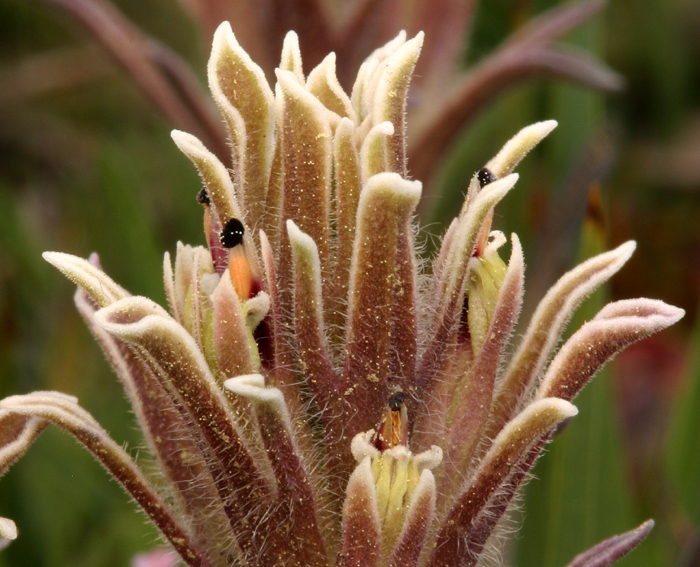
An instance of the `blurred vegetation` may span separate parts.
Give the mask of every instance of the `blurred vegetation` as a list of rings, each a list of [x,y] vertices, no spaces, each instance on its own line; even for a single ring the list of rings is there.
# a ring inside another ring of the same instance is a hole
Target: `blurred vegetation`
[[[435,235],[457,211],[469,178],[519,128],[538,119],[556,118],[561,126],[520,166],[520,184],[497,211],[497,227],[520,234],[528,261],[525,320],[549,285],[576,260],[634,237],[639,244],[634,258],[602,293],[588,301],[571,327],[592,316],[605,298],[656,297],[685,308],[689,315],[680,325],[622,355],[576,400],[581,412],[534,470],[537,477],[526,490],[524,529],[509,561],[521,565],[562,566],[576,554],[601,539],[655,517],[658,526],[626,563],[647,566],[696,565],[700,562],[700,333],[696,315],[700,290],[700,7],[695,0],[613,0],[602,15],[566,39],[600,57],[627,78],[626,91],[610,98],[579,87],[531,81],[495,99],[463,133],[448,157],[441,175],[438,205],[420,220]],[[114,436],[136,450],[141,444],[121,389],[72,306],[73,287],[40,258],[43,250],[59,250],[83,256],[98,250],[106,271],[129,290],[163,302],[161,255],[178,241],[202,244],[201,211],[193,199],[200,185],[195,172],[170,141],[168,124],[73,21],[40,1],[0,0],[0,396],[47,388],[72,393]],[[0,554],[0,567],[127,566],[134,553],[154,547],[157,537],[89,455],[68,438],[50,429],[0,484],[0,515],[15,519],[21,537]],[[208,41],[174,0],[119,0],[114,3],[137,24],[184,56],[204,80]],[[558,3],[554,0],[501,0],[480,2],[465,65],[473,65],[534,15]],[[600,187],[601,214],[590,216],[589,196]]]

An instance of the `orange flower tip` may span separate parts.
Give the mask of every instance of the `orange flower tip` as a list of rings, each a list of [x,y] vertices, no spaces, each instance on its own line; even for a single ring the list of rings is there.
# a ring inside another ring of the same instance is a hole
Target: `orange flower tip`
[[[231,218],[224,225],[219,234],[219,239],[221,244],[224,248],[229,250],[228,257],[228,269],[232,283],[240,300],[243,301],[253,296],[256,292],[255,282],[249,260],[246,256],[243,245],[243,240],[245,233],[245,229],[243,224],[239,219]]]
[[[239,298],[242,301],[249,299],[255,294],[255,283],[250,264],[242,247],[237,247],[229,251],[228,266],[229,276]]]

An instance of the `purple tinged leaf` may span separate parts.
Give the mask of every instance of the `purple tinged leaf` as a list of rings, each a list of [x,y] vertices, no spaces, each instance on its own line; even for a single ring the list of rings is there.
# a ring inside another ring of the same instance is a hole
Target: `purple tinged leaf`
[[[278,504],[273,513],[282,522],[289,522],[295,526],[295,536],[288,539],[286,551],[279,554],[280,562],[316,567],[327,567],[328,560],[317,522],[314,498],[309,479],[293,436],[290,416],[281,391],[275,388],[266,388],[263,377],[257,374],[228,379],[224,386],[235,394],[249,400],[255,408],[260,434],[277,483],[276,488],[276,497]]]
[[[209,565],[201,551],[197,548],[169,510],[148,483],[133,461],[118,444],[113,441],[88,412],[78,406],[75,399],[60,393],[50,392],[35,392],[25,396],[12,396],[0,401],[0,411],[13,413],[49,421],[72,435],[83,444],[144,510],[185,562],[192,567],[205,567]]]
[[[420,0],[413,11],[413,23],[408,29],[420,29],[424,31],[429,39],[424,48],[418,68],[418,75],[423,85],[428,84],[433,87],[439,88],[447,84],[456,71],[462,67],[462,57],[467,47],[473,21],[478,5],[478,0]]]
[[[368,455],[355,469],[348,482],[342,517],[342,547],[340,563],[346,567],[380,567],[382,556],[382,534],[375,486],[371,468],[371,460]]]
[[[332,135],[327,116],[327,111],[319,101],[299,84],[293,74],[285,71],[277,70],[278,84],[278,102],[280,106],[281,124],[283,187],[283,220],[292,219],[299,228],[313,239],[318,249],[323,275],[328,274],[330,266],[330,191],[332,167]],[[287,286],[291,281],[288,271],[292,266],[282,263],[279,267],[280,285]],[[289,262],[288,241],[286,231],[282,231],[281,261]],[[331,290],[324,288],[324,295]],[[324,277],[324,283],[331,280]]]
[[[603,91],[612,92],[619,92],[625,87],[625,79],[618,73],[580,49],[562,46],[557,48],[535,49],[523,60],[523,67],[531,66],[535,70],[542,75],[567,79],[572,82]]]
[[[431,325],[429,342],[420,362],[417,374],[417,386],[419,393],[429,386],[441,369],[440,364],[445,360],[444,355],[449,345],[454,343],[456,326],[462,311],[464,290],[464,281],[479,235],[493,208],[513,187],[518,178],[518,174],[512,174],[486,186],[476,197],[466,213],[460,216],[454,232],[450,237],[450,245],[440,256],[443,266],[440,272],[440,279],[436,284],[436,315]]]
[[[682,318],[685,312],[681,309],[668,305],[661,301],[646,299],[636,299],[616,302],[609,304],[601,310],[595,318],[582,326],[562,347],[552,361],[538,390],[537,398],[556,397],[571,401],[605,363],[626,347],[668,327]]]
[[[46,426],[46,422],[41,419],[14,413],[8,411],[0,410],[0,476],[4,475],[15,462],[24,455]],[[71,399],[77,403],[77,399]]]
[[[343,118],[336,129],[333,144],[334,171],[336,192],[337,238],[335,274],[332,297],[333,301],[329,311],[330,319],[339,335],[344,325],[347,308],[347,298],[351,260],[355,235],[355,226],[358,206],[362,184],[360,168],[360,160],[353,137],[355,130],[355,124],[349,119]],[[345,337],[337,337],[339,343]]]
[[[635,242],[630,241],[611,251],[599,255],[584,262],[560,278],[540,302],[530,322],[527,330],[507,369],[493,405],[493,418],[489,430],[493,437],[513,414],[520,400],[535,386],[535,382],[541,375],[574,311],[583,300],[618,271],[628,261],[636,246]]]
[[[261,520],[255,512],[263,508],[270,495],[269,487],[261,476],[259,467],[250,454],[234,423],[223,394],[211,375],[205,360],[191,336],[156,304],[144,298],[135,297],[122,300],[96,313],[94,318],[105,330],[117,338],[134,346],[145,359],[165,389],[174,396],[176,403],[186,411],[192,423],[196,426],[202,451],[209,457],[208,464],[217,489],[224,503],[224,508],[244,554],[249,558],[258,557],[266,538],[275,538],[258,524]]]
[[[371,178],[361,193],[357,216],[357,223],[350,279],[347,345],[344,370],[347,403],[357,410],[351,434],[370,429],[378,423],[387,399],[387,380],[388,376],[394,275],[399,231],[414,210],[420,197],[421,183],[402,179],[397,173],[381,173]]]
[[[496,376],[501,363],[504,349],[511,335],[522,305],[524,274],[524,263],[521,245],[517,236],[513,233],[511,256],[506,274],[499,292],[494,314],[485,341],[464,379],[452,392],[460,392],[453,399],[454,417],[448,434],[444,477],[447,483],[458,482],[460,478],[459,471],[468,470],[482,436],[483,429],[490,412]]]
[[[244,199],[247,225],[260,228],[275,144],[275,122],[274,97],[262,70],[241,47],[234,35],[228,22],[223,22],[214,34],[212,50],[208,66],[209,85],[213,96],[227,123],[233,154],[234,178]]]
[[[374,125],[387,121],[394,126],[395,134],[384,140],[386,146],[387,166],[386,170],[398,173],[404,177],[407,177],[406,148],[406,125],[405,121],[408,92],[411,80],[423,43],[424,36],[423,32],[419,32],[415,37],[404,43],[380,64],[381,73],[373,94],[372,117]]]
[[[153,43],[157,44],[161,52],[165,50],[172,59],[175,55],[166,48],[157,43],[155,39],[148,37],[110,3],[102,0],[45,0],[65,10],[84,26],[126,72],[130,75],[134,82],[160,111],[179,128],[185,129],[206,137],[208,142],[218,149],[223,149],[223,139],[219,137],[216,129],[211,130],[211,123],[204,125],[197,120],[203,116],[193,114],[194,108],[188,108],[188,99],[184,100],[159,67],[158,61],[154,61]]]
[[[229,152],[225,128],[209,95],[201,83],[199,77],[185,59],[180,56],[177,52],[153,38],[149,38],[147,45],[148,55],[175,88],[177,93],[201,128],[201,137],[209,147],[213,148],[214,153],[225,159]],[[192,131],[197,135],[197,130]]]
[[[152,457],[158,462],[164,475],[173,487],[181,512],[191,519],[193,527],[193,536],[200,548],[219,553],[232,553],[231,542],[222,537],[222,529],[233,541],[233,533],[225,527],[228,522],[223,509],[223,504],[211,479],[204,457],[190,428],[190,424],[157,378],[136,352],[123,342],[116,339],[97,324],[94,317],[97,307],[84,290],[78,289],[75,295],[76,307],[119,378],[129,399]]]
[[[568,567],[608,567],[613,564],[633,550],[644,540],[654,527],[654,520],[648,520],[631,531],[607,539],[588,550],[580,554],[566,566]]]
[[[445,521],[437,535],[434,548],[428,563],[428,567],[451,567],[455,565],[474,565],[478,559],[471,550],[470,540],[477,535],[474,531],[479,525],[478,518],[496,492],[506,482],[508,477],[536,444],[562,421],[577,414],[577,409],[567,401],[548,398],[533,403],[528,406],[500,432],[471,479],[467,488],[459,497],[450,510]]]
[[[312,238],[300,231],[293,221],[287,220],[287,230],[292,253],[294,269],[294,326],[298,356],[304,371],[305,381],[317,400],[322,412],[329,411],[336,415],[337,395],[339,381],[333,368],[328,353],[323,318],[323,304],[320,263],[317,248]]]
[[[434,476],[430,470],[424,469],[421,474],[419,481],[414,491],[403,521],[403,528],[387,562],[388,567],[416,567],[421,551],[433,522],[436,502],[436,489]]]
[[[583,0],[585,1],[568,2],[551,9],[531,21],[508,39],[508,45],[516,45],[521,48],[536,45],[546,45],[557,39],[581,25],[599,13],[607,4],[607,0]]]

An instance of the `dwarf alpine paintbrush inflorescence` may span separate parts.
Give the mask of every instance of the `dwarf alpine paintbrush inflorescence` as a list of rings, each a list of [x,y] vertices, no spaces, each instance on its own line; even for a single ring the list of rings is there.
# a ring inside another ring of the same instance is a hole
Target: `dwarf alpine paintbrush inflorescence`
[[[196,199],[203,206],[206,247],[178,244],[174,263],[166,252],[163,272],[169,309],[127,292],[102,271],[96,254],[87,260],[60,253],[45,253],[45,258],[78,285],[75,304],[122,381],[161,477],[153,484],[130,457],[70,395],[41,391],[0,401],[0,473],[7,470],[50,422],[61,427],[85,445],[143,509],[185,564],[194,567],[463,566],[479,564],[534,462],[557,426],[578,413],[571,401],[604,363],[628,345],[676,322],[683,311],[653,299],[611,302],[556,350],[569,319],[581,301],[622,267],[635,249],[632,242],[590,259],[562,277],[542,299],[509,361],[504,353],[517,321],[523,296],[524,263],[518,236],[510,236],[510,257],[505,263],[500,252],[508,238],[490,227],[495,205],[516,185],[516,164],[557,125],[552,120],[523,128],[472,179],[462,208],[444,235],[439,252],[428,266],[416,257],[414,217],[422,183],[408,179],[404,117],[409,84],[423,41],[422,33],[408,41],[404,33],[373,53],[362,65],[349,97],[337,81],[333,53],[305,76],[296,34],[287,34],[274,90],[237,41],[227,23],[217,30],[208,69],[210,87],[228,130],[232,155],[230,171],[193,135],[174,130],[173,140],[199,171],[204,184]],[[607,540],[574,560],[574,565],[608,565],[634,547],[652,529],[649,522],[626,534]],[[0,533],[7,540],[17,537],[13,522],[2,519]]]

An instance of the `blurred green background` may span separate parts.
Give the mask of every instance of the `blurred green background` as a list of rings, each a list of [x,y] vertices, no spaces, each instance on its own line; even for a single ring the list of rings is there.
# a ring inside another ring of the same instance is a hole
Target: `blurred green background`
[[[607,298],[655,297],[685,308],[688,315],[679,325],[624,352],[577,400],[581,413],[559,437],[533,471],[537,478],[526,489],[523,530],[506,562],[523,566],[562,567],[576,554],[604,538],[655,517],[656,530],[624,564],[652,567],[700,565],[700,323],[696,317],[700,292],[700,6],[696,0],[612,0],[602,14],[564,39],[600,57],[627,79],[625,92],[612,96],[557,82],[530,80],[496,98],[466,128],[448,156],[438,184],[439,202],[420,219],[430,233],[438,236],[459,208],[468,179],[516,130],[536,120],[557,118],[560,127],[521,165],[519,186],[497,210],[496,228],[520,234],[528,263],[525,320],[551,282],[578,260],[632,238],[639,242],[634,258],[611,283],[583,306],[573,325],[591,317]],[[141,442],[120,387],[72,305],[73,286],[40,258],[43,250],[59,250],[83,256],[98,250],[105,270],[132,293],[146,295],[163,303],[161,255],[178,241],[202,244],[201,211],[193,199],[200,185],[195,172],[170,141],[170,126],[82,29],[63,13],[40,1],[0,0],[0,397],[44,388],[73,394],[116,439],[137,450]],[[16,520],[21,536],[0,554],[0,567],[113,567],[129,565],[132,555],[156,546],[157,538],[114,483],[71,438],[50,428],[0,483],[0,515]],[[175,0],[119,0],[114,3],[141,28],[182,54],[204,79],[208,40]],[[555,0],[481,0],[464,66],[477,62],[534,15],[559,3]]]

